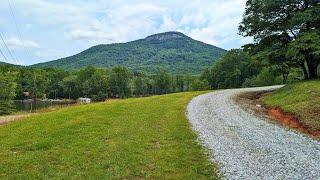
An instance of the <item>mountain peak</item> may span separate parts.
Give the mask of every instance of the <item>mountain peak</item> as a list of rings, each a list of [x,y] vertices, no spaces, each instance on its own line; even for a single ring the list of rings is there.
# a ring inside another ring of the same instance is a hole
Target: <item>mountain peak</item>
[[[107,67],[110,68],[117,66],[125,66],[134,71],[144,71],[152,74],[155,73],[165,71],[180,74],[200,74],[204,68],[212,66],[216,60],[220,58],[227,51],[220,48],[194,40],[180,32],[165,32],[159,34],[151,35],[145,38],[125,43],[102,45],[98,45],[90,48],[78,54],[57,60],[33,65],[35,67],[55,67],[67,69],[78,69],[83,68],[89,65],[92,65],[103,68]]]
[[[164,41],[174,39],[180,39],[186,37],[186,35],[183,35],[185,34],[179,32],[171,31],[172,32],[167,32],[156,34],[149,36],[146,38],[144,39],[147,41],[153,41],[155,40],[160,41]]]

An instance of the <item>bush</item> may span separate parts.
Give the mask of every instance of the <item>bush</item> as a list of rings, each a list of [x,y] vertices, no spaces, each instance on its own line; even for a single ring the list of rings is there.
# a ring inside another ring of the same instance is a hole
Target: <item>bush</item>
[[[198,80],[194,80],[191,84],[191,89],[194,91],[208,90],[210,89],[210,85],[208,81],[206,80],[201,80],[203,81],[196,79]]]
[[[244,87],[254,87],[269,86],[279,84],[281,84],[281,78],[278,77],[280,76],[276,76],[270,69],[266,68],[265,68],[256,76],[251,77],[253,78],[246,78],[243,84],[241,85]]]
[[[15,106],[13,102],[14,101],[0,101],[0,115],[8,115],[14,113],[16,111]]]

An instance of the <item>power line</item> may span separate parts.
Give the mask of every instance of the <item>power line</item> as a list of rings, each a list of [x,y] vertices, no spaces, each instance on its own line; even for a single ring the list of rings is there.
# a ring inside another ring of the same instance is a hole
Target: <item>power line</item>
[[[17,64],[17,62],[13,56],[5,41],[4,40],[2,35],[1,34],[0,32],[0,36],[6,48],[14,62]]]
[[[9,62],[6,57],[3,53],[1,49],[0,50],[0,51],[2,55],[6,61],[8,64]]]
[[[8,0],[8,2],[10,9],[11,14],[13,18],[16,29],[18,33],[19,38],[24,47],[25,48],[26,48],[22,40],[21,30],[20,32],[19,27],[16,20],[15,15],[14,15],[12,6],[10,2],[10,0]]]
[[[18,25],[16,20],[12,6],[10,2],[10,0],[8,0],[8,2],[10,10],[15,26],[18,33],[18,35],[20,42],[21,42],[24,49],[27,55],[30,54],[27,50],[27,46],[26,48],[25,44],[22,39],[24,39],[21,37],[23,37]]]

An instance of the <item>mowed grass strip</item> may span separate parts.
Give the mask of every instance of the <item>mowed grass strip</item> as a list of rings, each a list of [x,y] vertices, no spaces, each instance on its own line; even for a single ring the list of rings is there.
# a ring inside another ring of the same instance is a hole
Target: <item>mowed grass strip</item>
[[[286,112],[290,113],[296,116],[301,123],[306,126],[314,130],[320,130],[320,80],[315,80],[303,81],[287,85],[280,89],[275,91],[269,95],[265,98],[265,102],[267,106],[276,107],[280,108]]]
[[[45,179],[49,178],[58,179],[188,179],[218,179],[218,166],[210,163],[206,153],[198,143],[196,135],[192,130],[185,114],[185,107],[194,96],[201,94],[201,92],[189,92],[143,98],[119,100],[63,109],[55,112],[44,113],[21,121],[8,124],[0,128],[0,179],[31,179],[38,178]]]

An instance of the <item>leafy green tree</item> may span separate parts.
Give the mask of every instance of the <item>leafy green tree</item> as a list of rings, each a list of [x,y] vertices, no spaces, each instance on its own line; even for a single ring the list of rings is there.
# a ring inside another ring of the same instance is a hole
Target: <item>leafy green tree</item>
[[[47,76],[50,82],[46,91],[47,93],[47,97],[53,99],[60,98],[64,97],[63,90],[61,86],[59,84],[65,77],[69,76],[69,72],[61,69],[57,69],[49,68],[50,69],[46,69],[48,75]]]
[[[171,75],[169,73],[165,72],[159,72],[161,73],[156,74],[155,79],[155,83],[156,93],[159,94],[166,94],[171,93],[172,89],[172,85],[171,87],[172,82]]]
[[[190,88],[194,91],[208,90],[210,89],[210,85],[208,81],[206,80],[201,80],[197,79],[193,81],[190,86],[192,87]]]
[[[134,89],[133,92],[135,96],[143,96],[147,94],[148,89],[147,80],[149,80],[143,77],[135,77],[133,81],[134,84],[133,89]]]
[[[178,93],[179,92],[184,92],[186,88],[185,82],[185,78],[184,75],[178,74],[180,75],[176,75],[175,78],[176,78],[175,80]]]
[[[245,87],[253,87],[268,86],[273,85],[280,84],[277,77],[278,77],[272,70],[268,68],[264,68],[257,76],[254,76],[250,78],[245,79],[245,80],[242,86]]]
[[[290,53],[286,56],[287,47],[297,38],[306,39],[306,37],[301,38],[300,34],[306,32],[316,30],[319,35],[320,21],[320,4],[319,0],[290,0],[292,1],[282,0],[275,1],[267,0],[247,0],[245,13],[244,14],[243,19],[239,27],[240,32],[244,37],[250,36],[254,38],[254,45],[261,47],[256,49],[256,51],[261,53],[261,49],[268,51],[271,55],[281,55],[277,59],[280,61],[288,62],[287,65],[300,65],[305,73],[305,78],[314,78],[317,76],[316,72],[315,57],[305,56],[303,62],[293,59],[294,55]],[[283,39],[284,36],[286,41],[282,41],[280,45],[274,42],[275,39]],[[291,45],[291,49],[297,45],[295,42],[294,45]],[[320,39],[315,38],[317,42]]]
[[[88,95],[94,99],[92,100],[99,101],[105,100],[110,92],[110,88],[109,84],[110,78],[110,70],[108,69],[96,69],[94,73],[92,74],[91,78],[86,81],[87,82],[89,86],[88,89]]]
[[[184,74],[184,81],[185,87],[185,91],[191,91],[192,90],[191,85],[191,83],[197,78],[195,77],[190,74],[186,74],[185,76]]]
[[[317,75],[318,66],[320,62],[320,35],[314,31],[309,31],[311,32],[304,32],[300,34],[299,35],[296,39],[289,44],[289,47],[286,55],[293,60],[302,67],[306,79],[309,77],[316,77]],[[308,71],[307,71],[305,67],[305,63],[307,63]]]
[[[290,65],[291,67],[294,63],[287,58],[286,57],[286,53],[288,44],[290,43],[290,39],[292,39],[287,34],[283,34],[279,35],[274,35],[267,37],[259,42],[260,43],[253,44],[249,44],[244,46],[244,50],[249,53],[249,55],[251,58],[251,64],[257,68],[260,69],[273,66],[274,72],[276,69],[278,74],[282,74],[284,85],[287,81],[288,75],[290,71]]]
[[[0,115],[3,115],[10,114],[14,111],[14,107],[15,108],[13,103],[12,100],[16,95],[17,81],[18,72],[14,71],[10,71],[4,72],[0,71]]]
[[[38,68],[30,68],[32,69],[27,69],[21,73],[19,78],[21,79],[22,89],[29,92],[31,97],[35,98],[35,96],[38,98],[45,98],[46,96],[46,92],[50,83],[50,79],[48,78],[48,74],[46,71],[46,70]]]
[[[77,83],[78,89],[80,92],[80,96],[83,96],[88,97],[90,93],[90,84],[89,80],[93,75],[96,72],[97,68],[91,65],[85,68],[80,70],[76,73],[77,75]]]
[[[215,89],[230,88],[234,88],[241,87],[245,79],[257,74],[257,70],[255,68],[251,67],[251,61],[249,56],[247,53],[240,49],[232,49],[225,55],[215,64],[211,70],[211,75],[210,79],[212,79],[210,83],[211,83],[211,87]]]
[[[78,83],[77,77],[76,75],[72,75],[64,78],[59,84],[59,86],[63,89],[64,97],[67,98],[78,99],[80,96],[79,84]]]
[[[124,67],[119,66],[117,67],[112,68],[112,72],[110,78],[109,84],[111,93],[111,96],[114,98],[126,98],[130,96],[131,94],[131,89],[129,85],[130,83],[130,78],[128,69]]]

